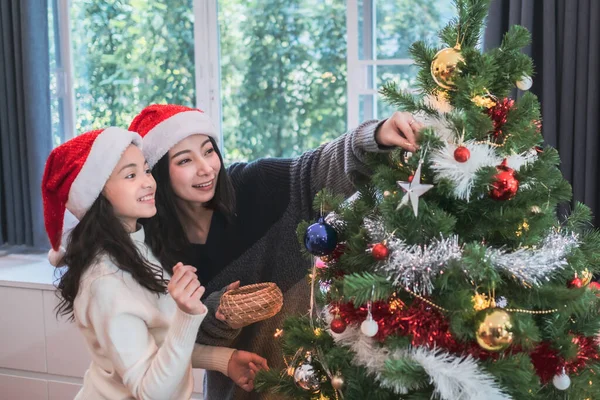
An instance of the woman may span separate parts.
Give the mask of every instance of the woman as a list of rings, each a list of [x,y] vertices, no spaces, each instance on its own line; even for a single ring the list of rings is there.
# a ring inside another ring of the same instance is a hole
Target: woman
[[[217,370],[228,376],[245,390],[252,390],[254,373],[266,365],[265,360],[255,354],[229,349],[195,345],[197,330],[208,312],[200,300],[204,290],[195,274],[196,268],[178,262],[172,269],[173,274],[168,283],[159,263],[144,242],[144,229],[137,224],[137,219],[151,217],[156,213],[155,198],[156,185],[140,148],[141,138],[135,133],[116,128],[109,128],[79,135],[54,149],[48,158],[42,184],[45,224],[52,247],[49,257],[53,265],[66,264],[68,268],[61,278],[58,287],[60,302],[57,311],[74,319],[85,338],[93,360],[84,378],[84,385],[75,399],[190,399],[193,388],[192,366]],[[71,211],[80,221],[71,233],[66,250],[60,247],[65,209]]]
[[[407,113],[396,113],[385,121],[368,121],[337,139],[294,159],[262,159],[249,163],[234,164],[225,170],[216,142],[217,131],[206,114],[199,110],[175,105],[151,105],[144,109],[132,122],[129,129],[139,133],[143,138],[145,155],[151,167],[159,189],[157,196],[157,215],[145,222],[148,233],[146,241],[164,265],[172,265],[174,260],[183,260],[186,264],[198,266],[197,273],[201,281],[206,283],[207,293],[217,291],[233,279],[240,279],[243,285],[267,281],[275,282],[284,292],[284,307],[278,316],[244,329],[234,342],[236,346],[265,356],[271,365],[282,366],[281,353],[272,335],[287,315],[307,312],[309,293],[305,277],[310,264],[301,254],[296,234],[296,227],[300,221],[313,219],[312,201],[317,192],[326,187],[335,193],[349,196],[355,191],[353,182],[368,178],[369,171],[364,162],[366,153],[387,151],[396,145],[415,152],[420,124]],[[208,372],[207,379],[208,398],[231,399],[259,399],[258,393],[244,394],[219,375]],[[233,340],[233,330],[227,331],[223,323],[221,338]],[[210,344],[228,343],[213,335]],[[211,325],[210,330],[214,332],[217,327]],[[204,334],[202,340],[209,340]]]

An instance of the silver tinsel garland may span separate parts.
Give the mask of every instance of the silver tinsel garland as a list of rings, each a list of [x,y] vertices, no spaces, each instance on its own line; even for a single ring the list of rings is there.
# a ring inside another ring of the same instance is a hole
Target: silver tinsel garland
[[[421,295],[430,295],[434,289],[433,280],[446,269],[451,261],[462,259],[463,250],[456,235],[449,238],[434,239],[427,245],[410,245],[387,232],[381,218],[374,219],[368,217],[363,223],[372,242],[381,242],[385,240],[389,251],[389,258],[377,266],[375,270],[387,276],[388,280],[399,286],[405,287]],[[552,232],[544,240],[541,246],[537,248],[521,248],[511,252],[501,249],[487,248],[486,256],[496,268],[503,271],[518,280],[523,286],[528,287],[541,284],[543,280],[549,281],[551,273],[568,265],[566,258],[571,251],[578,246],[578,237],[575,233],[565,234],[558,232]]]
[[[387,244],[390,254],[387,262],[378,267],[377,271],[386,273],[390,281],[397,285],[408,288],[416,293],[423,295],[430,295],[434,288],[432,281],[445,270],[450,261],[460,259],[463,254],[456,235],[445,239],[435,239],[427,245],[408,245],[403,241],[396,239],[389,240]]]
[[[442,273],[450,261],[460,259],[462,255],[462,249],[458,241],[458,236],[455,235],[449,238],[435,239],[427,245],[410,245],[386,232],[381,219],[365,219],[364,224],[371,239],[376,242],[386,241],[386,245],[389,251],[389,256],[386,262],[380,264],[376,270],[385,273],[395,285],[400,285],[422,295],[430,295],[434,288],[432,281],[438,274]]]
[[[540,285],[545,281],[549,281],[549,275],[559,269],[561,269],[568,265],[566,258],[571,251],[579,245],[577,234],[572,233],[568,234],[563,234],[559,232],[553,232],[545,237],[541,246],[537,248],[521,248],[512,252],[489,248],[487,251],[487,255],[494,266],[498,269],[505,271],[519,281],[525,286]]]

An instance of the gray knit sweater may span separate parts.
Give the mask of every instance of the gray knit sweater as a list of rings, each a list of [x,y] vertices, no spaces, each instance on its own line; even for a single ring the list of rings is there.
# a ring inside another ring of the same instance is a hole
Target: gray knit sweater
[[[284,368],[281,349],[273,334],[287,316],[307,313],[309,306],[309,286],[305,277],[312,265],[301,253],[296,234],[297,225],[303,220],[312,220],[316,217],[312,209],[312,202],[317,192],[326,187],[348,198],[355,190],[353,182],[370,175],[365,165],[365,153],[385,151],[375,143],[374,135],[381,122],[367,121],[354,130],[295,159],[263,159],[247,164],[233,164],[228,171],[236,192],[237,205],[235,221],[229,223],[215,211],[207,240],[205,245],[192,244],[180,256],[184,263],[197,266],[200,279],[210,293],[216,294],[229,283],[240,279],[242,285],[263,282],[275,282],[284,293],[284,304],[281,312],[273,318],[244,328],[241,332],[228,329],[224,324],[214,319],[205,319],[198,335],[198,343],[213,345],[223,345],[254,352],[268,359],[270,368]],[[205,382],[205,398],[212,400],[233,399],[237,400],[274,399],[273,395],[243,392],[221,373],[208,371]],[[205,301],[214,314],[219,296],[215,294]]]

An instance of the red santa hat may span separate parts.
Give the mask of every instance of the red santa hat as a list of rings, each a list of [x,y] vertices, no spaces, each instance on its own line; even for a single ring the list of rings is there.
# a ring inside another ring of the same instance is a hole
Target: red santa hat
[[[208,115],[201,110],[178,105],[153,104],[145,108],[135,117],[128,130],[139,133],[143,137],[145,157],[151,168],[176,144],[187,137],[196,134],[204,134],[218,141],[218,132]]]
[[[141,137],[136,133],[115,127],[111,127],[103,130],[96,130],[82,134],[53,149],[48,158],[42,182],[42,190],[45,226],[52,248],[47,256],[53,266],[59,265],[64,254],[64,248],[60,246],[63,233],[63,223],[66,208],[80,220],[97,199],[125,150],[132,144],[141,147]]]

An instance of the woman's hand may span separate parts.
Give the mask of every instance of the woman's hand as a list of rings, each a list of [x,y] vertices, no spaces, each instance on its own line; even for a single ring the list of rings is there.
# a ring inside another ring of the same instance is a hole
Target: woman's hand
[[[422,124],[415,120],[411,113],[405,112],[395,112],[392,116],[385,121],[379,128],[375,135],[375,140],[379,145],[388,147],[395,146],[400,147],[410,152],[415,152],[418,148],[418,131],[423,128]]]
[[[196,268],[179,263],[173,267],[173,275],[167,287],[169,293],[176,303],[179,309],[187,314],[196,315],[206,312],[206,308],[200,299],[205,290],[204,286],[201,286],[196,274]]]
[[[239,350],[235,350],[230,359],[228,365],[228,377],[237,385],[244,390],[249,392],[254,389],[254,377],[257,372],[262,369],[268,370],[267,360],[254,353]]]

